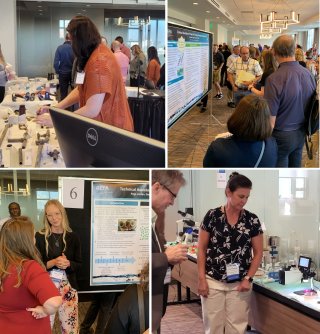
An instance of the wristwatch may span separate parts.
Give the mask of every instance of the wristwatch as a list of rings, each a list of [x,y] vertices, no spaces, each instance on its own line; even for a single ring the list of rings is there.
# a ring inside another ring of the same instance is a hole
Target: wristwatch
[[[245,278],[244,279],[248,280],[251,284],[253,282],[253,278],[247,275],[243,277]]]

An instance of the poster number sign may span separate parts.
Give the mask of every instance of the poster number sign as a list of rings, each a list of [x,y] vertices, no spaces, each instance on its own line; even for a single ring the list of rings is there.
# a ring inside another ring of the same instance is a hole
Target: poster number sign
[[[74,208],[83,209],[84,199],[84,180],[82,179],[77,179],[63,178],[62,187],[63,196],[62,197],[63,201],[62,205],[66,208]]]

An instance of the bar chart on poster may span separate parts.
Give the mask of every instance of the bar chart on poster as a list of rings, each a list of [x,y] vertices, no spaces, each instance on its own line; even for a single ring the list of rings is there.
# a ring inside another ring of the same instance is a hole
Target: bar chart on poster
[[[168,107],[168,126],[170,127],[192,107],[196,103],[211,90],[212,84],[212,34],[208,32],[203,31],[170,23],[168,23]]]

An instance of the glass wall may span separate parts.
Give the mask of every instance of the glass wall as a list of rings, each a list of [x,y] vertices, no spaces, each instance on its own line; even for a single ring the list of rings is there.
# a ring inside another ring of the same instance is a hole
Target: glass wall
[[[11,202],[18,202],[21,208],[21,214],[30,217],[34,224],[37,231],[42,227],[43,208],[46,202],[50,199],[59,199],[59,177],[73,177],[103,179],[118,179],[141,180],[149,180],[149,171],[139,170],[134,171],[126,170],[74,170],[59,170],[55,171],[37,170],[2,170],[0,173],[0,219],[9,217],[8,206]]]
[[[71,18],[80,14],[90,17],[94,22],[98,28],[102,36],[106,37],[109,44],[119,35],[123,37],[125,44],[129,47],[134,44],[139,44],[146,54],[148,46],[157,46],[162,64],[164,60],[165,32],[165,10],[164,5],[159,7],[164,9],[141,10],[137,5],[137,10],[133,9],[127,9],[125,5],[120,6],[125,9],[106,4],[89,4],[85,2],[73,3],[63,3],[28,1],[17,1],[17,49],[18,67],[17,72],[20,77],[46,77],[48,73],[54,72],[53,63],[55,52],[58,46],[63,44],[67,26]]]

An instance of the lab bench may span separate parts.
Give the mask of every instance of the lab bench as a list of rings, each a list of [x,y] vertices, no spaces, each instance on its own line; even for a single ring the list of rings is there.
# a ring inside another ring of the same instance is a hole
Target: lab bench
[[[294,294],[294,291],[310,288],[310,283],[283,285],[276,282],[270,283],[264,283],[258,279],[253,284],[253,290],[251,300],[251,310],[248,324],[263,334],[320,334],[320,304],[317,303],[320,299],[319,297],[310,299]],[[178,302],[186,302],[190,301],[190,292],[197,293],[198,277],[197,262],[196,257],[192,255],[188,255],[188,260],[178,265],[174,266],[172,273],[172,278],[178,282]],[[181,301],[181,286],[187,288],[187,300]],[[319,286],[319,282],[314,283]]]

